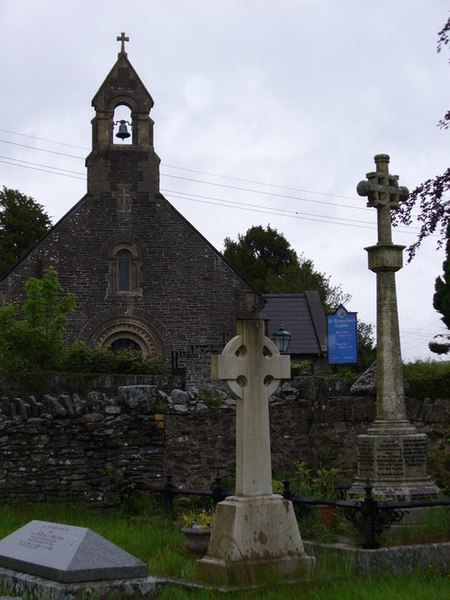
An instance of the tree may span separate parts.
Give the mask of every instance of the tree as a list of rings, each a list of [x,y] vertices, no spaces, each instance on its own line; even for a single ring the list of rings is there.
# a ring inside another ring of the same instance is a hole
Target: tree
[[[51,221],[41,205],[37,203],[30,197],[23,195],[18,191],[4,187],[0,194],[0,278],[4,276],[18,261],[22,259],[45,234],[50,229]]]
[[[433,306],[442,316],[441,320],[450,331],[450,222],[447,228],[446,259],[443,263],[443,277],[437,277],[435,281],[435,293],[433,297]],[[433,352],[439,354],[447,354],[450,350],[450,334],[437,334],[429,344],[429,349]]]
[[[324,306],[329,310],[336,308],[340,304],[345,304],[350,299],[349,295],[343,293],[340,286],[332,286],[328,276],[315,270],[313,261],[298,255],[283,235],[269,225],[265,228],[261,226],[253,226],[243,235],[239,234],[236,242],[227,237],[224,242],[225,248],[223,254],[224,258],[244,276],[255,288],[259,293],[295,293],[313,290],[317,291]]]
[[[414,257],[417,250],[425,238],[437,231],[441,234],[437,243],[438,248],[442,247],[446,238],[446,233],[450,220],[450,167],[441,174],[427,180],[414,189],[408,200],[401,204],[394,218],[394,222],[408,225],[412,224],[412,212],[415,205],[419,203],[419,213],[417,217],[421,224],[417,241],[408,248],[409,262]],[[437,53],[441,52],[444,46],[450,46],[450,17],[438,35]],[[443,129],[447,129],[450,123],[450,112],[449,110],[437,124]]]
[[[376,351],[374,335],[374,326],[361,321],[357,321],[357,334],[358,356],[358,365],[356,369],[358,371],[365,371],[376,359]]]
[[[317,291],[325,310],[329,312],[336,310],[340,304],[344,305],[351,299],[350,295],[343,292],[340,286],[331,286],[330,277],[315,270],[313,261],[298,255],[283,235],[268,225],[266,229],[261,226],[253,226],[243,235],[238,234],[238,241],[232,241],[229,237],[224,240],[225,249],[223,254],[225,259],[243,275],[261,293],[295,293],[307,291]],[[376,351],[374,347],[373,326],[360,321],[357,328],[358,344],[358,371],[367,368],[375,359]]]
[[[22,304],[10,303],[0,307],[0,371],[3,376],[13,380],[37,370],[48,371],[55,367],[64,348],[64,332],[69,314],[75,310],[75,296],[65,293],[58,280],[58,276],[55,268],[51,267],[45,271],[44,278],[31,278],[24,284],[25,298]]]
[[[433,297],[433,306],[437,311],[441,313],[442,317],[441,319],[448,329],[450,329],[450,222],[447,227],[446,259],[443,263],[443,277],[437,277],[435,283],[435,293]]]

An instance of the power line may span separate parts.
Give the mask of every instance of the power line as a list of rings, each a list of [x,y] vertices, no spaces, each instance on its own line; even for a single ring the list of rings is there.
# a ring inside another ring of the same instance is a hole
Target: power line
[[[77,179],[84,180],[87,178],[66,174],[68,173],[59,173],[55,172],[52,170],[48,170],[40,168],[28,166],[29,165],[19,165],[15,163],[2,160],[0,160],[0,163],[7,164],[13,166],[17,166],[28,169],[48,173],[54,175],[58,175],[72,178]]]
[[[73,174],[82,175],[86,178],[86,174],[84,173],[58,167],[51,165],[45,165],[38,163],[23,160],[14,158],[12,159],[9,157],[0,155],[0,159],[4,159],[10,161],[14,161],[31,165],[47,168],[53,170],[62,171]],[[21,165],[15,165],[18,166],[23,166]],[[14,164],[13,162],[9,164]],[[59,173],[54,173],[57,174]]]
[[[201,180],[168,174],[166,173],[161,173],[161,177],[168,177],[181,180],[209,185],[229,189],[248,192],[261,195],[287,199],[291,200],[309,202],[314,204],[325,205],[342,208],[348,208],[354,210],[363,210],[367,213],[366,208],[357,206],[351,206],[324,201],[314,200],[306,198],[257,190],[245,188]],[[68,157],[85,160],[84,158],[59,152],[42,149],[3,140],[0,141],[8,144],[12,144],[41,151]],[[397,227],[397,231],[412,234],[414,230],[418,231],[418,228],[410,227],[406,231]],[[38,163],[33,163],[29,161],[23,161],[19,159],[7,159],[14,160],[32,165],[33,164],[43,166]],[[53,168],[46,165],[44,166],[48,168]],[[336,217],[330,217],[332,220]],[[71,172],[69,169],[65,171]],[[55,169],[62,170],[55,167]],[[268,210],[277,210],[271,209]]]
[[[247,192],[266,196],[277,197],[292,200],[308,202],[316,204],[324,204],[335,207],[344,208],[349,208],[353,210],[366,210],[365,207],[341,204],[325,201],[316,200],[295,196],[247,188],[214,182],[174,175],[162,172],[161,175],[170,178],[224,188]],[[78,156],[36,147],[0,139],[0,142],[21,147],[39,151],[81,160],[85,160],[85,158]]]
[[[162,163],[163,166],[166,167],[215,177],[259,185],[266,186],[293,191],[297,191],[303,193],[307,193],[352,200],[356,198],[327,192],[322,192],[287,186],[254,180],[236,177],[189,168]],[[51,143],[75,148],[82,149],[89,152],[90,148],[66,143],[49,139],[4,129],[0,129],[0,131],[12,134],[48,142]]]
[[[91,150],[87,147],[79,146],[71,144],[40,137],[22,133],[12,131],[0,128],[0,131],[3,132],[30,138],[32,139],[36,139],[41,141],[45,141],[50,143],[71,147],[86,150]]]
[[[329,216],[326,218],[313,213],[308,213],[275,207],[268,207],[260,205],[250,204],[244,202],[214,198],[207,196],[174,190],[166,190],[162,189],[161,191],[169,193],[173,198],[193,201],[199,203],[209,204],[215,206],[222,206],[228,208],[232,208],[265,214],[269,214],[332,224],[337,224],[369,229],[376,229],[376,226],[367,221]],[[19,159],[10,159],[7,157],[0,156],[0,163],[11,165],[56,175],[64,176],[82,180],[86,180],[86,175],[80,172],[23,160]],[[407,229],[396,228],[398,232],[414,235],[411,227]]]
[[[234,208],[234,209],[273,215],[312,221],[338,225],[344,225],[375,230],[376,226],[371,227],[363,225],[359,225],[351,223],[343,223],[335,220],[339,218],[329,217],[329,219],[321,218],[319,214],[315,218],[307,213],[299,213],[288,215],[281,214],[280,210],[274,209],[263,209],[257,208],[253,205],[246,205],[242,202],[240,207],[236,202],[232,207],[225,201],[214,202],[193,198],[185,198],[182,196],[170,196],[177,199],[188,200],[199,203],[222,206],[228,208]]]
[[[78,159],[85,160],[85,157],[76,156],[64,153],[36,147],[18,143],[16,142],[12,142],[5,140],[0,140],[0,142],[5,143],[10,145],[14,145],[25,148],[31,149],[36,151],[45,152],[57,155],[65,156],[66,157]]]
[[[223,184],[179,176],[167,174],[168,173],[161,173],[161,175],[175,179],[210,185],[218,187],[248,192],[261,195],[275,197],[292,200],[308,202],[316,204],[324,204],[340,208],[349,208],[353,210],[362,210],[366,211],[366,208],[358,206],[353,206],[334,203],[332,202],[315,200],[291,195],[281,194],[248,188],[244,188],[237,186]]]
[[[362,224],[358,226],[370,229],[376,229],[376,224],[369,221],[364,221],[339,217],[335,217],[328,215],[326,219],[320,215],[287,209],[270,207],[254,204],[250,204],[238,201],[221,199],[175,190],[161,189],[165,194],[169,194],[174,198],[195,201],[201,203],[216,205],[233,208],[245,207],[245,209],[254,209],[258,212],[265,212],[265,213],[296,218],[303,218],[307,216],[325,219],[320,222],[334,223],[346,225],[351,223]],[[396,230],[401,233],[416,235],[410,228],[406,229],[398,228]],[[339,221],[346,221],[346,223],[339,223]],[[174,194],[180,194],[180,196],[174,196]]]
[[[165,167],[172,168],[206,175],[221,178],[264,186],[266,186],[293,191],[297,191],[303,193],[307,193],[333,197],[342,199],[355,200],[355,198],[326,192],[322,192],[287,186],[265,182],[241,178],[198,170],[190,168],[176,166],[165,163],[161,163]]]

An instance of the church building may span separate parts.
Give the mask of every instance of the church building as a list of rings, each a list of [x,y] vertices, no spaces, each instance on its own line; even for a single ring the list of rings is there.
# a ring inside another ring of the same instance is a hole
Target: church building
[[[91,102],[96,112],[92,122],[92,150],[87,158],[87,194],[57,223],[40,243],[0,282],[0,293],[6,301],[20,298],[24,282],[31,277],[40,277],[50,265],[56,267],[62,287],[77,297],[77,311],[71,315],[67,330],[68,341],[82,340],[92,346],[115,349],[125,347],[138,349],[146,355],[161,355],[172,367],[185,372],[186,384],[202,385],[210,379],[210,354],[220,352],[225,342],[235,335],[235,317],[255,308],[262,310],[264,300],[222,257],[220,253],[159,193],[159,159],[153,145],[153,122],[150,116],[153,100],[129,60],[125,48],[126,37],[122,33],[120,51],[116,62]],[[119,107],[128,107],[130,122],[117,118]]]

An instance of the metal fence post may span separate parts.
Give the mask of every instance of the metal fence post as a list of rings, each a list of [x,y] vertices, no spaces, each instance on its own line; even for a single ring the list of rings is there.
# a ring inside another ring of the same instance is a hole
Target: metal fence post
[[[282,481],[283,485],[282,495],[284,499],[291,501],[294,497],[290,489],[290,483],[288,479],[285,479]]]
[[[365,541],[362,546],[365,549],[375,549],[380,548],[376,538],[377,533],[376,524],[378,513],[378,502],[373,498],[372,493],[373,486],[372,486],[370,481],[368,480],[364,488],[365,492],[365,497],[362,502],[361,511],[365,521],[364,527],[365,533]]]
[[[226,492],[221,483],[222,479],[219,473],[217,473],[214,479],[214,482],[211,487],[211,493],[214,505],[222,501],[226,498]]]
[[[172,482],[172,475],[168,474],[166,477],[166,481],[163,490],[163,499],[166,512],[169,517],[173,520],[175,519],[174,510],[174,496],[175,498],[174,486]]]

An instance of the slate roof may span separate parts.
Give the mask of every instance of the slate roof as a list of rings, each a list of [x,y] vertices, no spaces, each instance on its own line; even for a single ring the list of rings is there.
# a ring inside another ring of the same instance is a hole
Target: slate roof
[[[322,356],[327,350],[326,318],[318,292],[309,291],[304,293],[288,294],[265,294],[266,305],[262,311],[263,316],[268,317],[268,337],[272,338],[273,333],[282,325],[292,335],[288,353],[302,358]]]

